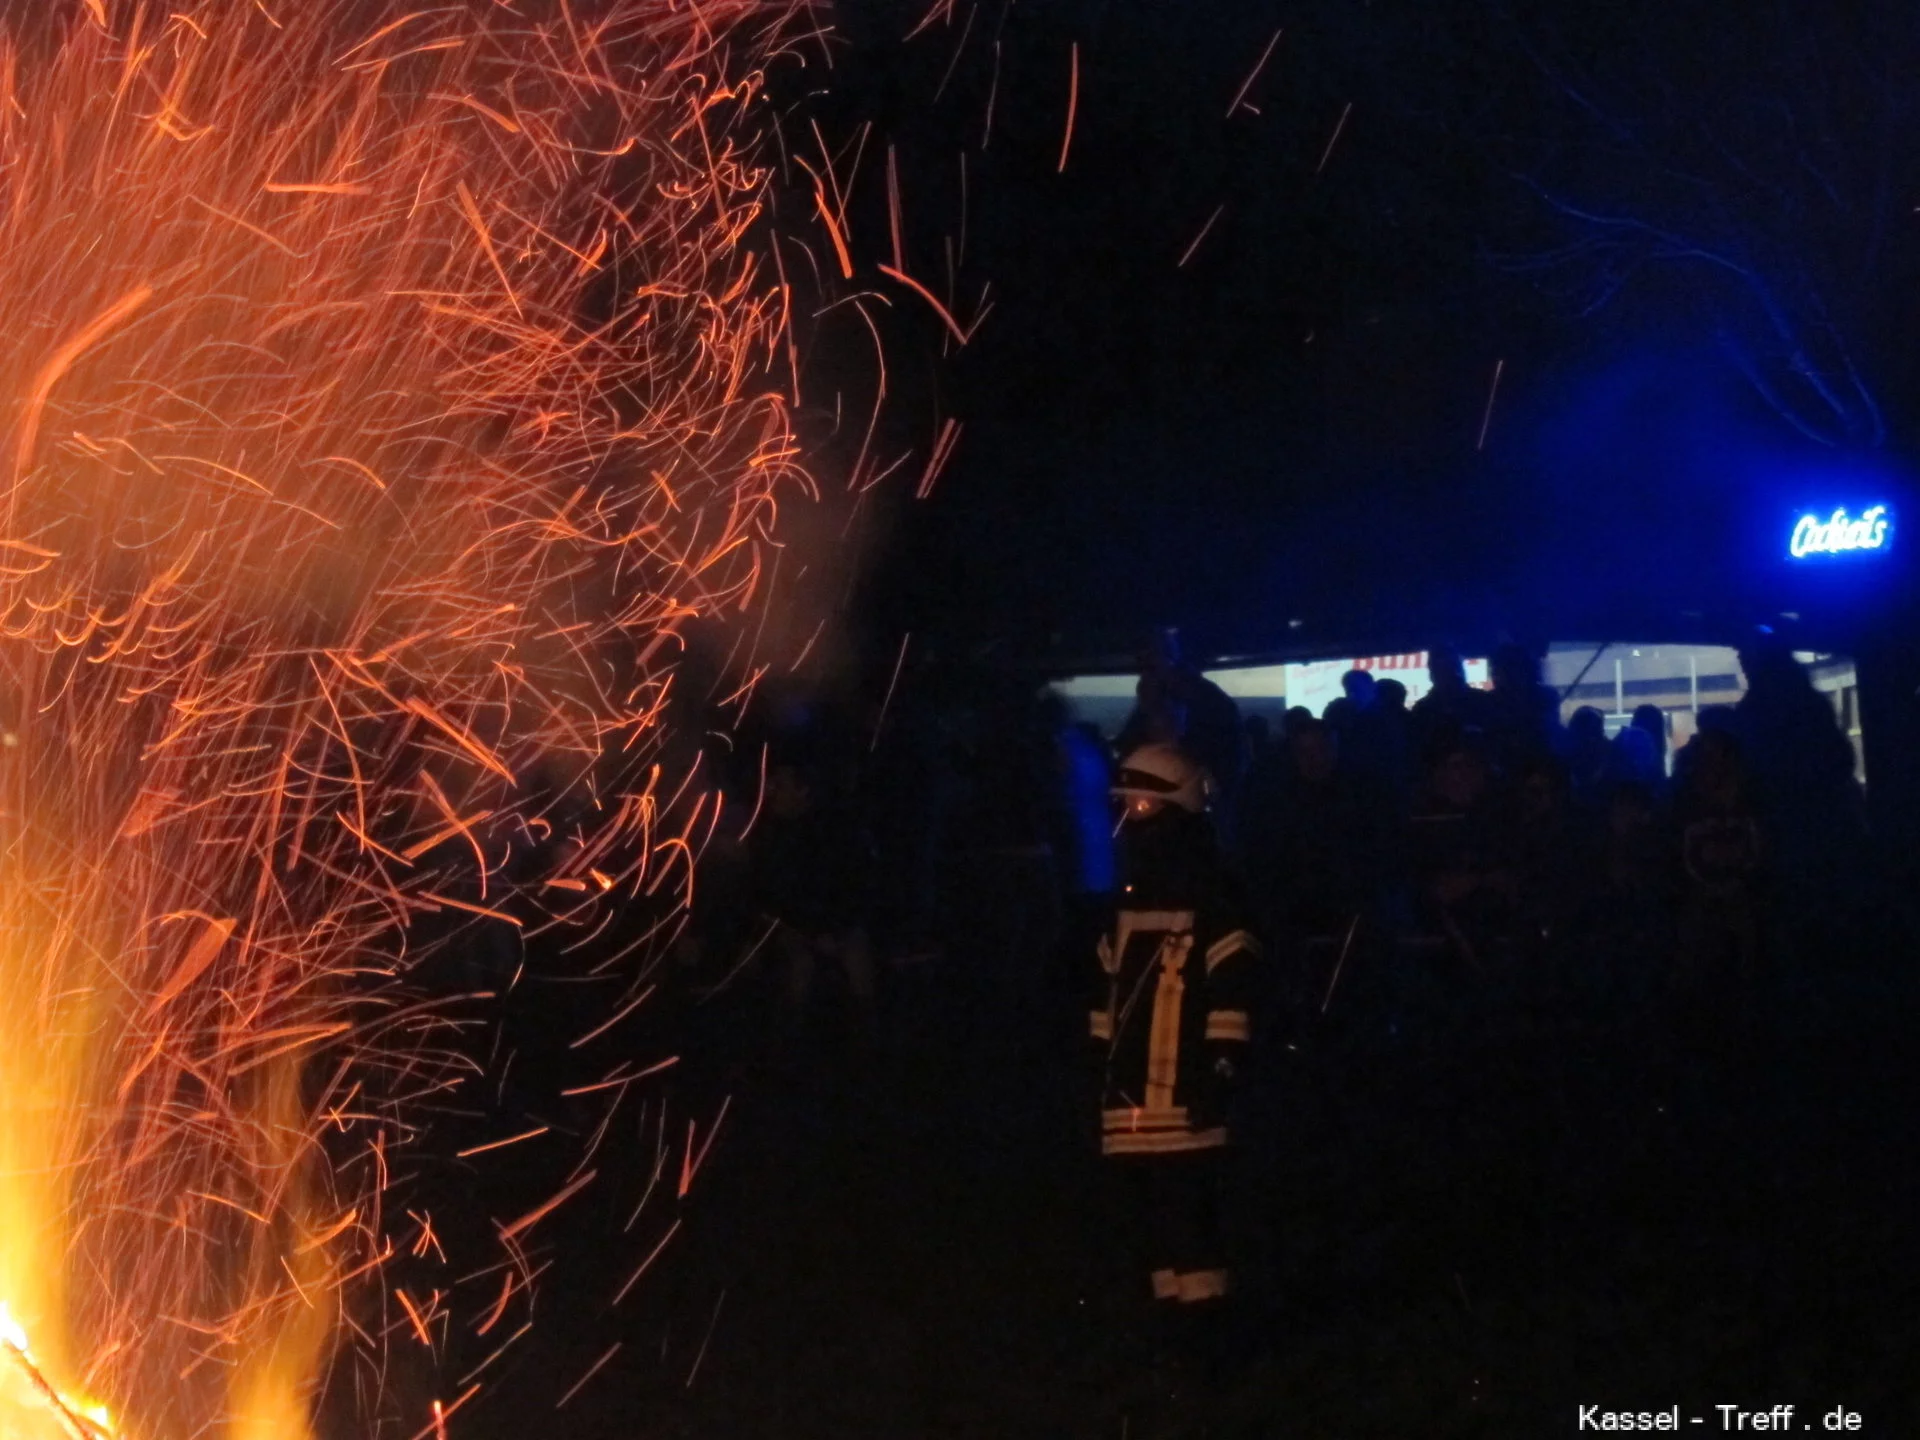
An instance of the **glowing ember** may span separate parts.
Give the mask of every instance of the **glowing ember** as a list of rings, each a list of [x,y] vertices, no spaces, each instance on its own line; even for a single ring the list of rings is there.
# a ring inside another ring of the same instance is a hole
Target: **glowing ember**
[[[713,817],[660,751],[678,633],[692,617],[750,605],[779,495],[805,487],[788,421],[784,287],[768,279],[753,244],[766,177],[753,163],[757,74],[791,7],[773,0],[483,0],[425,8],[264,0],[23,0],[0,14],[0,392],[10,396],[0,476],[0,1301],[0,1434],[74,1434],[114,1422],[131,1436],[299,1436],[339,1334],[388,1334],[366,1280],[390,1252],[379,1197],[406,1097],[440,1082],[434,1009],[394,1003],[418,916],[520,925],[539,917],[502,876],[536,850],[557,923],[585,925],[600,896],[672,895]]]

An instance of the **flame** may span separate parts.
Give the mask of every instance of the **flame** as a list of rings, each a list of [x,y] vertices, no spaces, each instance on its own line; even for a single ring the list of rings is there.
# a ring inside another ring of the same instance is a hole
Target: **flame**
[[[112,1414],[104,1404],[60,1391],[46,1377],[33,1353],[27,1331],[13,1316],[4,1303],[0,1303],[0,1435],[28,1440],[37,1435],[60,1436],[67,1440],[110,1440],[114,1433]]]
[[[673,896],[691,864],[698,791],[674,780],[666,719],[680,634],[691,620],[754,604],[781,497],[810,493],[788,419],[787,296],[756,248],[768,176],[756,162],[761,65],[795,7],[781,0],[471,0],[444,6],[268,0],[0,0],[0,569],[0,1307],[0,1435],[103,1433],[294,1440],[311,1432],[314,1394],[342,1337],[388,1335],[373,1277],[391,1250],[380,1194],[412,1097],[449,1083],[446,1022],[396,993],[421,951],[418,923],[590,925],[595,903]]]

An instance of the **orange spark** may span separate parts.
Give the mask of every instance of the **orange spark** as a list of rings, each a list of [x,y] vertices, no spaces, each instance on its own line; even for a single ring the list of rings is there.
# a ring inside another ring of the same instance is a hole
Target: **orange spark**
[[[507,296],[517,315],[524,315],[520,302],[500,257],[489,228],[464,180],[456,182],[455,192],[462,210],[480,242],[489,262],[499,278],[502,290]]]
[[[676,1218],[666,1232],[644,1259],[638,1268],[619,1289],[613,1297],[612,1304],[618,1305],[651,1266],[681,1227],[682,1222],[681,1218]]]
[[[470,1147],[456,1152],[457,1157],[462,1159],[500,1149],[549,1133],[550,1127],[542,1125],[509,1137]]]
[[[887,175],[889,222],[892,243],[893,263],[896,270],[904,271],[906,267],[903,233],[903,222],[899,180],[894,146],[890,144],[887,153]]]
[[[1344,129],[1353,107],[1351,101],[1344,105],[1339,118],[1314,172],[1317,176],[1323,171]]]
[[[655,987],[649,984],[630,1002],[622,1007],[602,1023],[570,1043],[570,1049],[579,1049],[610,1030],[638,1008],[654,993]]]
[[[997,38],[994,43],[994,57],[991,81],[985,112],[981,144],[981,150],[986,150],[990,143],[997,93],[1001,55],[1001,43]]]
[[[1497,360],[1491,378],[1489,391],[1476,444],[1476,450],[1483,450],[1487,437],[1504,366],[1504,358]]]
[[[514,1272],[510,1269],[503,1272],[501,1291],[494,1305],[487,1314],[475,1327],[475,1333],[483,1336],[490,1332],[504,1314],[507,1306],[514,1292]]]
[[[431,1406],[431,1417],[426,1425],[412,1435],[409,1440],[425,1440],[431,1435],[437,1440],[443,1440],[447,1432],[446,1422],[480,1390],[480,1385],[476,1383],[468,1387],[453,1402],[444,1405],[436,1399]]]
[[[702,1145],[696,1158],[693,1151],[693,1142],[695,1135],[695,1124],[690,1120],[688,1125],[687,1146],[684,1154],[678,1192],[679,1198],[684,1198],[690,1191],[693,1181],[704,1162],[721,1127],[730,1106],[730,1095],[723,1102],[706,1140]]]
[[[944,421],[937,437],[927,465],[915,490],[915,498],[924,500],[929,497],[959,438],[963,423],[950,417]]]
[[[910,288],[931,306],[948,330],[961,345],[965,345],[971,337],[971,331],[962,328],[946,306],[926,287],[906,274],[886,265],[877,266],[881,273]]]
[[[33,1336],[56,1394],[95,1393],[136,1440],[302,1440],[336,1348],[410,1334],[430,1343],[452,1291],[431,1278],[457,1237],[387,1210],[411,1108],[464,1084],[475,993],[414,995],[422,961],[472,916],[552,932],[571,955],[628,905],[665,937],[690,893],[692,852],[718,820],[702,778],[673,758],[671,684],[693,625],[751,626],[788,495],[817,496],[791,418],[800,402],[789,288],[750,218],[770,214],[771,128],[758,67],[806,24],[800,0],[597,0],[589,27],[566,5],[504,9],[493,0],[306,6],[203,0],[173,16],[136,0],[44,0],[1,18],[0,366],[9,468],[0,528],[0,833],[11,859],[0,897],[0,1301]],[[587,1172],[493,1235],[508,1249],[594,1178]],[[817,199],[848,275],[847,197],[830,168]],[[658,948],[584,955],[579,968],[644,963]],[[442,1435],[470,1391],[435,1407],[423,1435]],[[542,1127],[466,1148],[469,1159],[533,1139]]]
[[[1070,47],[1070,68],[1068,100],[1065,124],[1057,168],[1057,173],[1064,173],[1067,163],[1075,125],[1079,85],[1078,45],[1076,40]]]
[[[575,1180],[537,1207],[509,1225],[502,1228],[500,1233],[503,1239],[512,1239],[528,1230],[582,1190],[596,1178],[598,1171],[590,1171]]]
[[[870,752],[877,749],[894,693],[902,670],[910,639],[910,632],[905,632],[902,637],[886,693],[878,716],[876,720],[874,732],[870,742]]]
[[[262,186],[263,192],[278,194],[307,194],[363,196],[371,192],[366,185],[348,182],[265,182]]]
[[[433,1339],[428,1324],[437,1306],[438,1295],[430,1302],[427,1314],[423,1315],[404,1288],[396,1287],[395,1293],[401,1304],[419,1342],[428,1348],[432,1349]]]
[[[75,361],[144,307],[155,293],[150,285],[141,284],[124,294],[53,352],[34,378],[28,391],[15,449],[13,482],[16,489],[31,462],[41,416],[53,390]],[[13,502],[10,490],[9,505]]]
[[[1183,252],[1175,268],[1183,269],[1202,244],[1225,209],[1224,202],[1216,208]]]
[[[815,179],[815,196],[817,212],[826,227],[844,278],[851,279],[854,273],[854,268],[841,225],[836,219],[832,208],[827,201],[824,185],[816,174]],[[805,168],[811,168],[805,166],[805,161],[798,161]]]
[[[573,1386],[568,1389],[555,1406],[556,1409],[564,1408],[567,1404],[618,1352],[622,1347],[623,1342],[615,1342],[588,1369]]]
[[[1252,70],[1246,77],[1235,94],[1225,114],[1225,118],[1231,119],[1242,106],[1246,96],[1264,69],[1283,33],[1282,29],[1276,29],[1266,45]],[[1253,107],[1247,106],[1249,110],[1257,114]]]
[[[671,1056],[643,1070],[629,1074],[616,1074],[602,1081],[562,1090],[561,1095],[570,1097],[597,1092],[612,1088],[624,1087],[634,1082],[675,1066],[679,1061],[679,1056]]]

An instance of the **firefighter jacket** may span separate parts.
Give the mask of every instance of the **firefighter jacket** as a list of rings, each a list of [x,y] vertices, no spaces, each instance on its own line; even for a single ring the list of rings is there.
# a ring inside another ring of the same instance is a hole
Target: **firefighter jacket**
[[[1103,1063],[1102,1154],[1143,1155],[1191,1152],[1224,1146],[1228,1139],[1225,1103],[1229,1086],[1251,1037],[1250,999],[1259,949],[1222,874],[1217,883],[1177,887],[1175,894],[1123,895],[1112,930],[1099,941],[1100,978],[1090,1019],[1090,1036]]]

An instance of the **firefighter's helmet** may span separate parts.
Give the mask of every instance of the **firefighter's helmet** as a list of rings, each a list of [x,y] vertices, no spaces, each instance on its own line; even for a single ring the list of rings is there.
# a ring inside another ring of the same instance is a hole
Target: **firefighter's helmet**
[[[1150,743],[1135,749],[1122,760],[1112,794],[1126,803],[1129,817],[1144,818],[1170,805],[1195,814],[1205,811],[1213,788],[1208,772],[1178,747],[1163,743]]]

